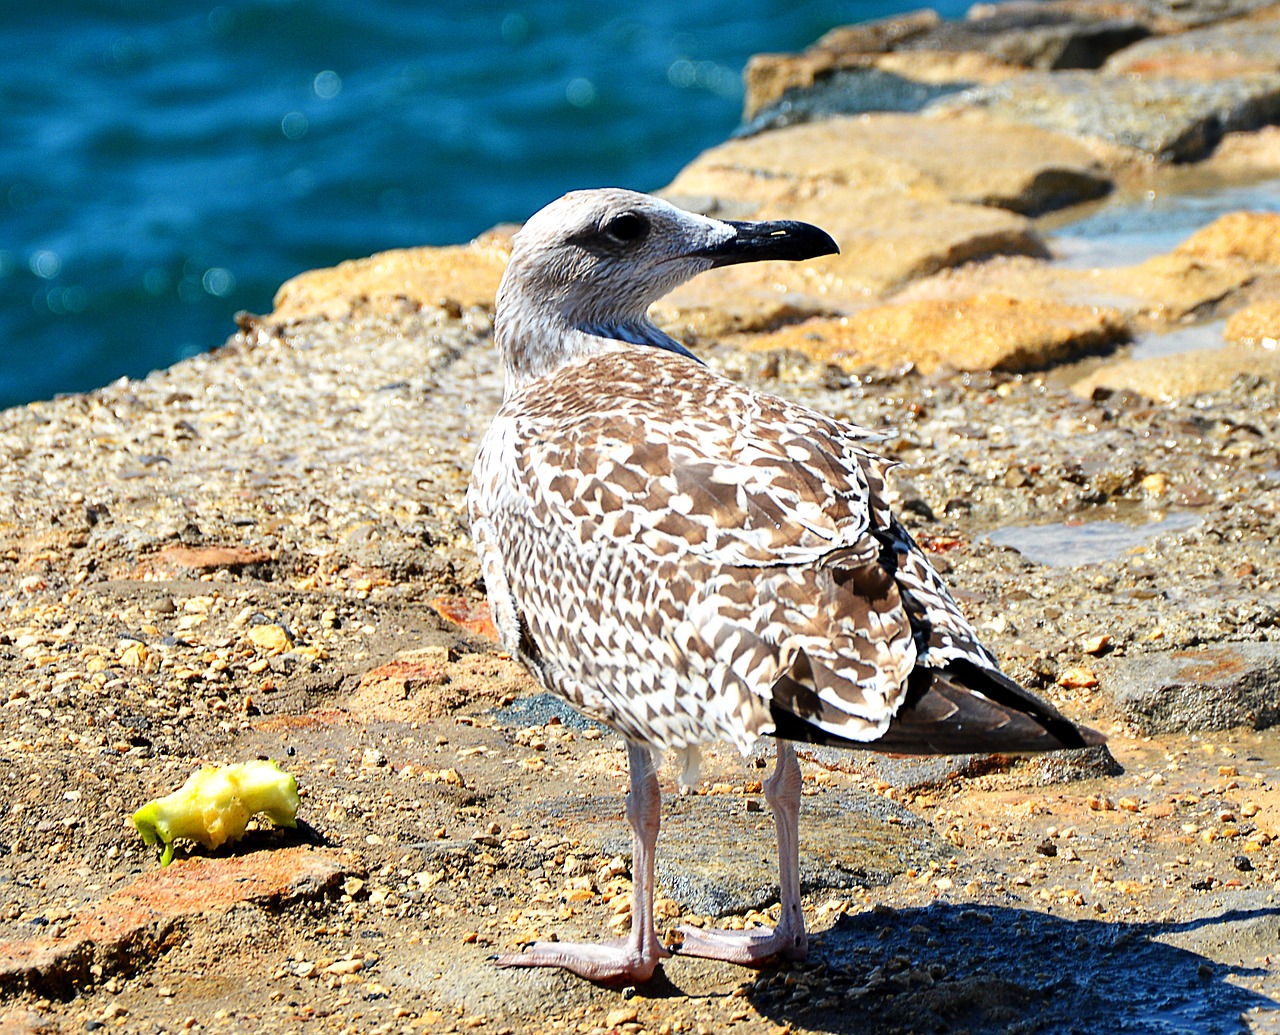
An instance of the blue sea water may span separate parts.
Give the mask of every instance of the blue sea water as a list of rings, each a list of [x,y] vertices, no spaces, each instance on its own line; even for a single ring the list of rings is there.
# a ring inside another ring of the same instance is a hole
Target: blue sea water
[[[893,0],[657,0],[618,3],[491,0],[234,0],[218,5],[181,0],[45,0],[3,4],[0,31],[0,407],[96,387],[122,375],[137,376],[223,342],[237,310],[269,311],[274,290],[296,272],[394,247],[461,242],[499,222],[520,220],[566,190],[602,184],[655,190],[703,149],[727,138],[741,116],[741,71],[751,53],[802,49],[829,28],[919,6]],[[957,17],[968,4],[947,0],[938,10]]]

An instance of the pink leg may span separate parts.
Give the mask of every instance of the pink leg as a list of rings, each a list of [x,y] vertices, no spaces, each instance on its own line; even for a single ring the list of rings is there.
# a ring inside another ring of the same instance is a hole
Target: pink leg
[[[777,764],[774,772],[764,786],[765,795],[774,813],[778,844],[781,912],[778,925],[773,929],[763,928],[747,931],[726,931],[682,926],[683,943],[678,950],[680,954],[711,958],[747,965],[755,965],[779,956],[792,960],[804,959],[807,951],[807,938],[801,906],[798,845],[798,818],[802,784],[801,771],[790,741],[778,740],[777,745]]]
[[[639,984],[650,979],[659,961],[671,955],[659,941],[653,920],[655,848],[660,826],[660,795],[652,751],[645,746],[628,743],[631,786],[627,799],[627,817],[633,831],[633,896],[630,934],[623,940],[601,944],[582,943],[534,942],[521,952],[501,955],[494,962],[501,967],[560,967],[590,980],[612,984]]]

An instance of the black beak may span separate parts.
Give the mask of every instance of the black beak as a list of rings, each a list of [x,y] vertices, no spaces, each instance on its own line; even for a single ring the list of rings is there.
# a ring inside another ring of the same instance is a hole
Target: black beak
[[[797,261],[840,252],[837,244],[825,231],[808,223],[787,220],[780,221],[746,222],[724,221],[735,229],[735,234],[722,243],[704,249],[694,254],[714,260],[713,267],[763,260],[786,260]]]

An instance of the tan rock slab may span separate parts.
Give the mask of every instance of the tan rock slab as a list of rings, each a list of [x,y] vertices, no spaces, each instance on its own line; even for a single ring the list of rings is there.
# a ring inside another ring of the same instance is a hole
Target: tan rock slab
[[[1255,345],[1273,349],[1280,345],[1280,299],[1271,299],[1256,302],[1235,313],[1227,320],[1223,330],[1224,339],[1234,344]]]
[[[1280,213],[1240,211],[1226,214],[1195,233],[1176,248],[1175,253],[1209,261],[1238,260],[1265,266],[1280,267]]]
[[[1237,180],[1248,182],[1280,176],[1280,126],[1267,126],[1251,132],[1236,132],[1226,134],[1211,156],[1199,163],[1199,168],[1224,180]]]
[[[753,338],[748,347],[755,349],[794,349],[850,369],[868,366],[893,368],[909,362],[926,373],[945,365],[964,370],[1024,370],[1041,368],[1121,340],[1128,332],[1123,318],[1115,311],[992,294],[954,301],[920,301],[870,308],[839,320],[812,320]]]
[[[1274,350],[1243,348],[1197,350],[1176,355],[1124,361],[1109,364],[1072,385],[1072,392],[1087,399],[1099,388],[1115,391],[1128,391],[1154,399],[1172,400],[1227,388],[1240,375],[1259,376],[1272,381],[1280,380],[1280,353]]]
[[[958,299],[981,293],[997,291],[1018,298],[1051,300],[1073,305],[1100,306],[1118,310],[1127,317],[1154,324],[1174,322],[1202,308],[1225,301],[1256,278],[1256,267],[1238,260],[1210,262],[1176,251],[1127,268],[1065,269],[1052,264],[1005,256],[985,263],[948,271],[909,286],[895,297],[902,301],[922,299]]]
[[[363,871],[353,856],[345,852],[299,846],[226,858],[181,860],[146,874],[72,919],[62,935],[0,943],[0,988],[60,992],[72,990],[87,977],[91,965],[98,964],[106,972],[132,972],[182,939],[182,922],[202,914],[221,911],[239,903],[278,904],[292,900],[319,897],[337,887],[346,875]]]
[[[491,307],[510,251],[498,238],[458,246],[394,250],[344,262],[330,268],[305,272],[286,282],[276,294],[271,320],[283,324],[313,317],[341,319],[360,306],[385,307],[399,302],[425,307],[467,308],[473,306]]]
[[[1221,301],[1253,281],[1254,273],[1245,263],[1227,258],[1217,261],[1201,259],[1193,253],[1179,250],[1167,255],[1156,256],[1140,264],[1106,271],[1104,275],[1108,288],[1141,300],[1140,314],[1156,320],[1171,321],[1180,320],[1201,308]]]
[[[1047,256],[1047,250],[1027,219],[1004,210],[918,198],[894,192],[864,193],[831,183],[784,187],[775,182],[761,192],[758,206],[735,215],[755,219],[800,219],[823,226],[841,246],[840,254],[802,263],[762,262],[713,270],[678,288],[655,306],[654,316],[670,333],[697,341],[733,333],[773,329],[780,323],[811,315],[842,315],[878,301],[883,293],[902,284],[952,266],[1005,254]],[[733,172],[721,180],[713,174],[685,181],[694,187],[725,188],[731,197],[751,198],[750,187],[741,173]]]
[[[876,114],[834,118],[787,127],[745,139],[733,140],[704,152],[666,189],[670,193],[698,193],[689,182],[709,171],[750,171],[758,177],[829,181],[868,191],[898,191],[921,197],[994,206],[1021,212],[1031,212],[1100,196],[1110,189],[1110,180],[1092,149],[1062,135],[976,116],[926,117],[914,115]]]
[[[1111,56],[1103,66],[1104,71],[1141,76],[1172,76],[1194,79],[1218,79],[1255,73],[1280,71],[1280,20],[1274,8],[1262,17],[1250,18],[1190,30],[1186,32],[1148,38],[1132,45]]]

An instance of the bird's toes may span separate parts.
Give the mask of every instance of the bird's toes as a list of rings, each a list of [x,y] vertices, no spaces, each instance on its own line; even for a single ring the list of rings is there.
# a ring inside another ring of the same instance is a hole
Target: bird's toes
[[[683,939],[680,943],[669,947],[674,954],[712,959],[747,966],[755,966],[779,959],[802,960],[807,952],[807,939],[803,931],[798,932],[764,927],[740,931],[711,930],[681,925],[677,930]]]

